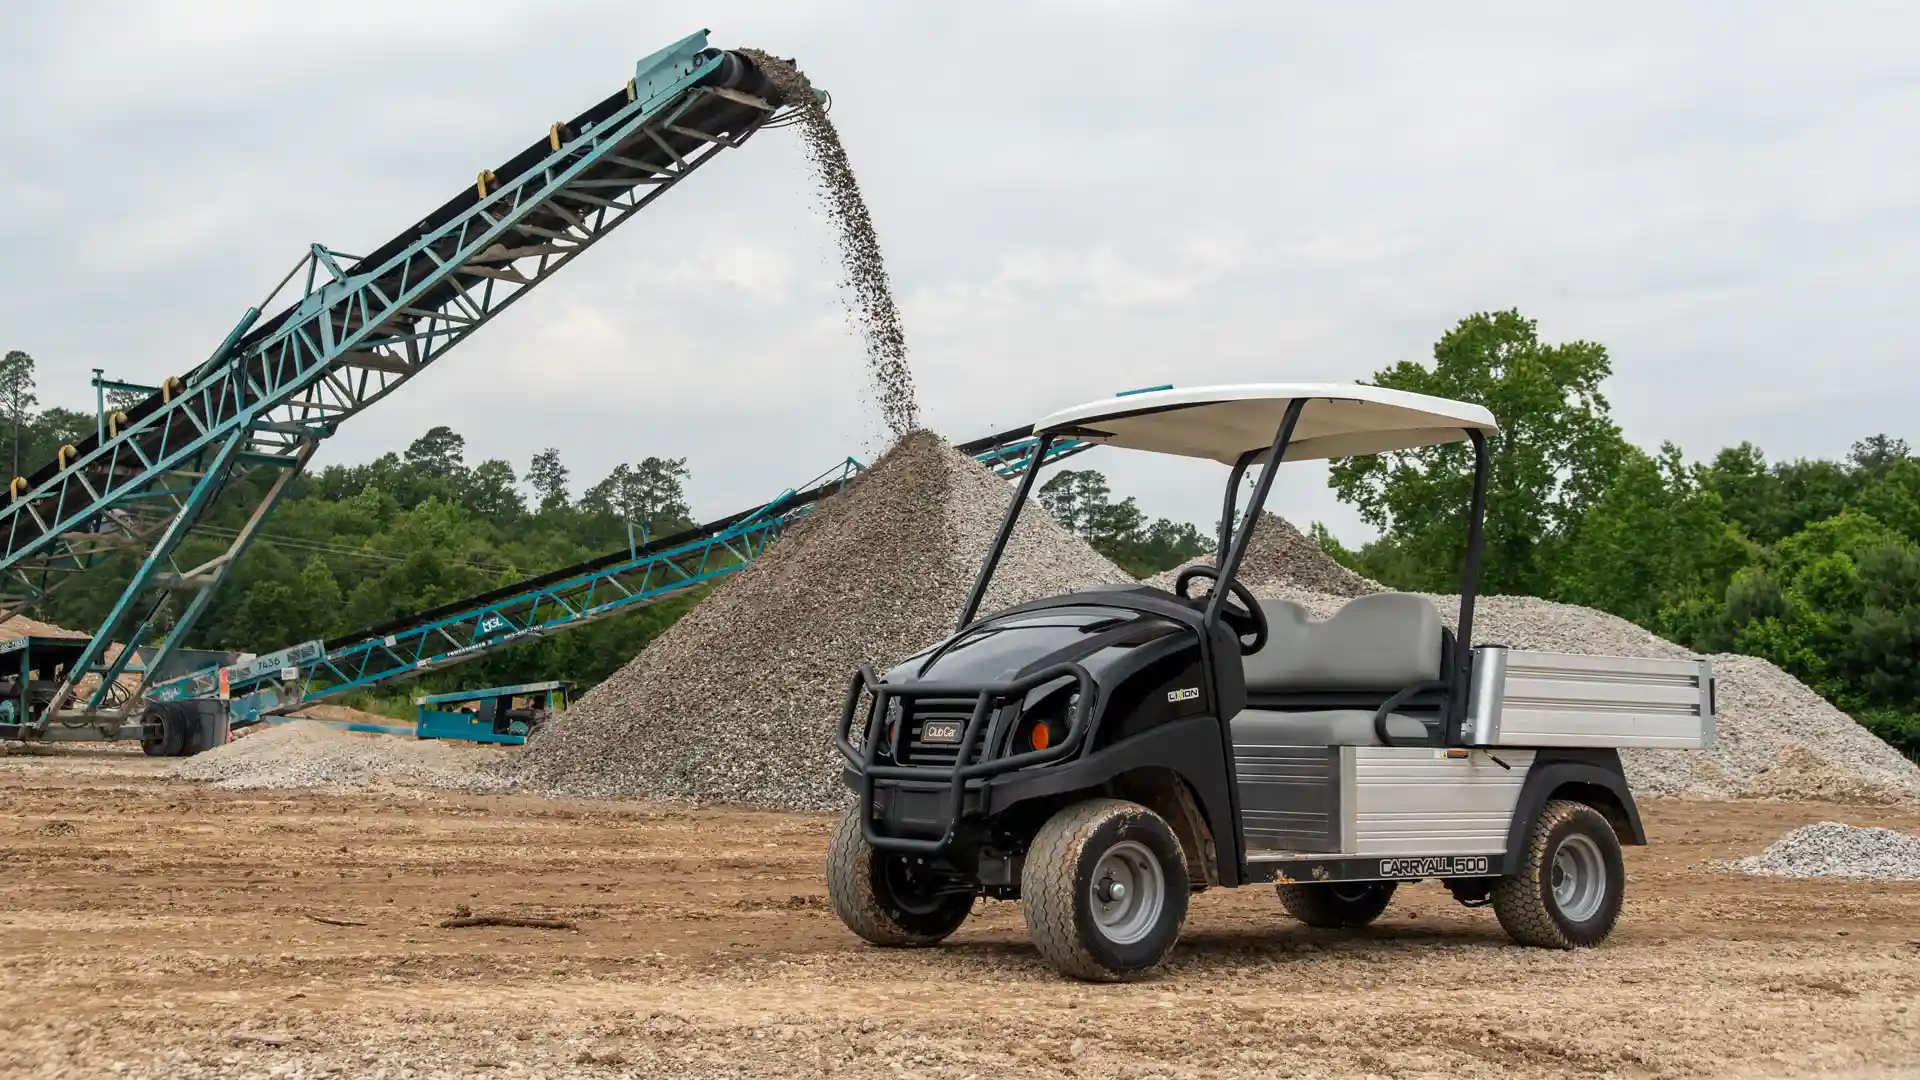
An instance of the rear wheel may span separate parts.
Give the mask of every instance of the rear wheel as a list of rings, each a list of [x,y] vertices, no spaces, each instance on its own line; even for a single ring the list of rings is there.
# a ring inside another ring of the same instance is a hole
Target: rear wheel
[[[1502,926],[1515,942],[1532,946],[1565,949],[1594,946],[1611,934],[1623,902],[1625,876],[1620,844],[1611,824],[1596,809],[1578,802],[1558,800],[1548,802],[1530,830],[1518,873],[1499,878],[1492,889],[1492,905]]]
[[[836,913],[848,928],[868,943],[889,947],[920,947],[935,944],[954,932],[971,913],[973,890],[959,887],[905,856],[875,850],[864,838],[858,806],[844,814],[830,845],[827,863],[829,896]]]
[[[1094,799],[1059,810],[1039,831],[1028,850],[1022,873],[1022,901],[1032,940],[1045,958],[1066,975],[1094,981],[1119,981],[1143,977],[1163,961],[1176,943],[1186,915],[1189,896],[1188,871],[1178,837],[1165,820],[1144,806],[1116,799]]]
[[[1396,883],[1390,881],[1278,884],[1275,889],[1285,910],[1302,923],[1315,928],[1349,928],[1366,926],[1376,920],[1386,909],[1396,889]]]

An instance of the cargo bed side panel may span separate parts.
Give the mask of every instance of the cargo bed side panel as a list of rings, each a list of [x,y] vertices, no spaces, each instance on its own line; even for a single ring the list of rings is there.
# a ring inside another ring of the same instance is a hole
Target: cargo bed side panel
[[[1714,736],[1711,666],[1708,661],[1596,656],[1487,648],[1476,649],[1465,741],[1482,746],[1663,748],[1710,749]]]

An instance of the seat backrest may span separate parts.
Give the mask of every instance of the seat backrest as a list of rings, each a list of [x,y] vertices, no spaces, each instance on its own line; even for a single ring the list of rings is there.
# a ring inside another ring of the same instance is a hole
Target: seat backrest
[[[1258,653],[1243,658],[1247,690],[1268,693],[1304,690],[1396,691],[1409,685],[1441,678],[1444,626],[1434,605],[1423,596],[1401,593],[1376,593],[1353,599],[1327,620],[1314,620],[1300,604],[1278,600],[1261,601],[1269,626],[1269,639]]]

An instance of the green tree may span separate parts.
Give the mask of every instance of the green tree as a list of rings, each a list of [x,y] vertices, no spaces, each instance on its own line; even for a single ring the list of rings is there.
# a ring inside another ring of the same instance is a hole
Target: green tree
[[[691,477],[684,460],[649,457],[635,465],[619,464],[608,476],[584,492],[580,503],[582,510],[642,526],[656,536],[691,526],[690,510],[684,491],[684,482]]]
[[[1109,505],[1111,493],[1106,478],[1098,470],[1061,470],[1041,486],[1037,495],[1038,500],[1061,525],[1084,539],[1092,540],[1099,525],[1099,519]]]
[[[445,425],[432,428],[408,446],[404,456],[406,463],[428,476],[445,479],[454,478],[464,471],[464,438]]]
[[[1853,443],[1847,460],[1854,470],[1868,478],[1879,479],[1898,464],[1912,460],[1911,446],[1905,441],[1882,434],[1876,434]]]
[[[1853,505],[1883,522],[1911,541],[1920,542],[1920,459],[1906,457],[1892,462],[1876,470],[1852,500]]]
[[[10,477],[21,476],[22,449],[32,411],[38,403],[35,393],[34,358],[23,350],[9,350],[0,361],[0,410],[4,412],[11,426],[10,437],[12,461]]]
[[[466,502],[477,514],[498,520],[512,520],[526,513],[524,502],[517,488],[517,479],[510,464],[501,459],[489,459],[474,468],[466,486]]]
[[[1106,477],[1096,470],[1062,470],[1040,487],[1037,498],[1055,520],[1135,577],[1142,578],[1178,565],[1209,550],[1211,546],[1195,525],[1162,519],[1149,520],[1132,496],[1115,503]]]
[[[563,509],[568,505],[567,483],[570,473],[562,463],[557,448],[549,447],[536,454],[530,464],[527,479],[539,499],[538,507],[542,512]]]
[[[1676,445],[1664,444],[1657,459],[1629,448],[1611,486],[1588,509],[1553,555],[1549,570],[1556,599],[1604,610],[1649,627],[1658,626],[1662,611],[1696,598],[1722,596],[1733,574],[1755,557],[1755,552],[1726,519],[1719,496],[1705,486],[1697,469],[1688,467]]]
[[[1493,412],[1502,430],[1490,438],[1491,472],[1486,523],[1487,556],[1480,583],[1485,592],[1546,593],[1551,583],[1544,558],[1609,487],[1627,450],[1600,386],[1612,370],[1605,347],[1585,340],[1555,345],[1539,341],[1536,323],[1514,311],[1469,315],[1435,344],[1431,366],[1406,361],[1373,374],[1376,385],[1479,403]],[[1403,588],[1444,589],[1457,585],[1472,485],[1473,453],[1464,443],[1348,459],[1333,464],[1331,487],[1382,534],[1377,559],[1363,559],[1371,576]]]

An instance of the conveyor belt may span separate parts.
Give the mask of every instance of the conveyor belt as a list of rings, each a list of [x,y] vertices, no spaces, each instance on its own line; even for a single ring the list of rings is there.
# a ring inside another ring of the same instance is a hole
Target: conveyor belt
[[[16,479],[0,515],[0,617],[23,612],[64,582],[96,568],[110,554],[130,548],[142,556],[137,569],[46,714],[77,723],[97,718],[103,734],[127,716],[139,691],[118,678],[125,660],[106,661],[107,641],[125,642],[124,659],[165,627],[166,639],[148,670],[162,669],[167,653],[184,638],[293,476],[340,423],[385,396],[724,148],[738,147],[782,104],[773,88],[744,56],[707,47],[704,31],[639,61],[634,79],[466,185],[439,207],[360,258],[315,244],[265,301],[245,313],[219,348],[145,400],[103,421],[104,431],[66,448],[27,477]],[[197,567],[175,566],[172,557],[214,501],[227,491],[246,493],[254,510],[223,555]],[[84,704],[68,709],[74,690],[87,676],[99,676]],[[184,602],[168,617],[170,597]]]

